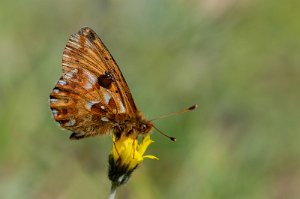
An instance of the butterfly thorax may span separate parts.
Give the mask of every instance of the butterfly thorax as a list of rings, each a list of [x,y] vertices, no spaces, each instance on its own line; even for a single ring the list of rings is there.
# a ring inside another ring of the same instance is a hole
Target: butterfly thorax
[[[152,122],[144,118],[140,111],[137,111],[136,115],[135,113],[135,117],[125,119],[120,115],[114,125],[113,132],[118,139],[122,134],[131,135],[133,135],[132,134],[136,136],[140,135],[144,135],[148,134],[152,130],[153,126]]]

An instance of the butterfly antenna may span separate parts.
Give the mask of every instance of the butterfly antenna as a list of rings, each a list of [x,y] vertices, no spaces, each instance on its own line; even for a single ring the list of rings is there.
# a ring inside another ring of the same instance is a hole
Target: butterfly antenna
[[[156,118],[151,119],[150,121],[154,121],[154,120],[166,118],[171,116],[178,115],[184,113],[189,112],[197,108],[198,106],[199,105],[195,104],[189,107],[184,109],[177,112],[170,113],[165,115],[160,116]],[[157,128],[156,130],[158,130]]]
[[[176,142],[176,138],[174,137],[172,137],[164,133],[156,127],[153,125],[153,128],[162,135],[170,139],[171,141]]]

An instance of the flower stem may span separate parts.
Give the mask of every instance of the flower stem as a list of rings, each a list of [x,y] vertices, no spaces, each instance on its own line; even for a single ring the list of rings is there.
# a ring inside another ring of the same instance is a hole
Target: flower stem
[[[109,194],[109,199],[115,199],[116,191],[117,186],[116,186],[112,184],[111,189],[110,196]]]

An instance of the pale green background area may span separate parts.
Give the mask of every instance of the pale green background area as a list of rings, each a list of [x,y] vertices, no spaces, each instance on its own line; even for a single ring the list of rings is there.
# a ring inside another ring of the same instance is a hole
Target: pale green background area
[[[184,108],[195,103],[199,104],[199,109],[190,113],[155,122],[156,126],[168,134],[176,136],[178,140],[175,144],[155,133],[151,136],[155,141],[147,153],[160,157],[159,161],[147,160],[136,170],[128,184],[117,191],[117,198],[149,198],[260,199],[297,199],[300,194],[300,107],[300,76],[300,26],[299,1],[226,0],[222,1],[212,0],[120,1],[78,1],[2,0],[0,4],[0,68],[0,199],[54,199],[107,198],[110,186],[107,176],[107,157],[111,149],[111,140],[109,136],[91,138],[75,142],[68,140],[69,133],[60,129],[53,120],[48,106],[48,96],[61,74],[61,64],[62,52],[70,35],[84,26],[92,27],[101,37],[117,61],[130,87],[137,105],[148,118]]]

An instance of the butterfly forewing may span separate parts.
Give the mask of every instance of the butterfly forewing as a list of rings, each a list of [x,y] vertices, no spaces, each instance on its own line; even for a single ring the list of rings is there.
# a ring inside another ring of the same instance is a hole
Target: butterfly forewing
[[[95,32],[89,28],[82,28],[78,33],[71,36],[64,50],[62,62],[63,74],[50,95],[50,106],[54,119],[64,128],[73,131],[71,138],[78,139],[89,136],[109,133],[114,127],[120,118],[124,120],[133,117],[137,110],[128,87],[119,68],[109,52]]]

